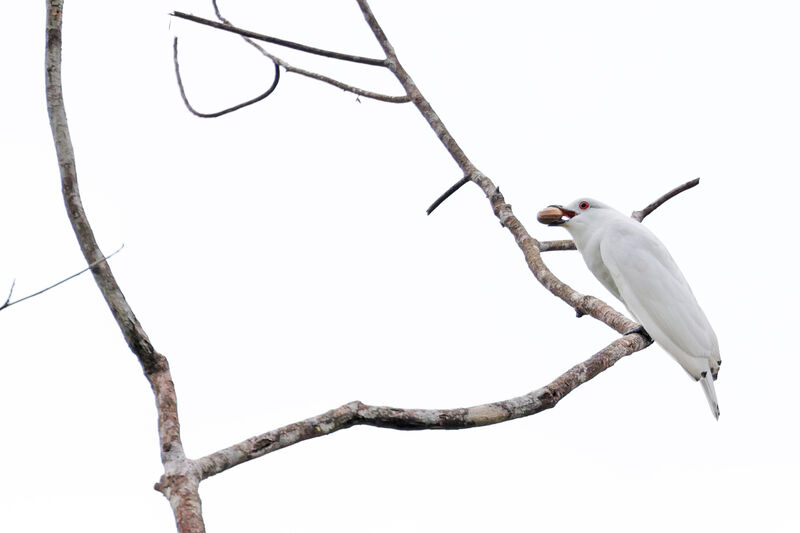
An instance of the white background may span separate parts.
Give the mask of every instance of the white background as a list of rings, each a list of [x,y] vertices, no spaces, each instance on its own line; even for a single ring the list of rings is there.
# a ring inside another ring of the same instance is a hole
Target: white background
[[[497,183],[529,231],[540,239],[566,238],[566,231],[536,224],[539,208],[589,194],[630,213],[689,178],[702,177],[701,185],[671,201],[644,222],[670,247],[716,330],[725,360],[716,386],[723,415],[715,423],[699,387],[657,346],[635,354],[568,396],[552,411],[493,427],[453,432],[401,432],[361,427],[304,443],[243,465],[201,484],[208,531],[615,531],[797,531],[798,462],[795,219],[800,168],[800,10],[795,2],[590,2],[374,1],[373,7],[404,64],[472,160]],[[210,112],[256,95],[271,83],[272,65],[237,37],[168,18],[171,9],[214,17],[209,4],[185,0],[131,3],[69,0],[65,9],[64,70],[65,95],[84,203],[104,251],[126,247],[111,263],[119,282],[157,349],[168,357],[176,383],[185,449],[193,458],[353,400],[404,407],[458,407],[505,399],[538,388],[617,338],[617,334],[590,317],[581,318],[539,286],[478,188],[469,184],[428,218],[426,206],[462,175],[414,107],[373,102],[287,73],[272,98],[217,121],[193,118],[180,103],[173,73],[171,39],[178,34],[188,94],[197,108]],[[2,457],[0,528],[4,531],[175,531],[168,502],[151,488],[161,475],[153,395],[90,276],[85,276],[0,314]],[[16,296],[31,293],[85,266],[63,209],[44,96],[44,2],[16,2],[0,21],[3,116],[0,122],[0,290],[17,278]],[[220,5],[231,21],[249,29],[344,52],[375,56],[381,53],[353,1],[231,2]],[[291,62],[395,95],[401,91],[389,73],[276,50]],[[546,254],[551,269],[571,286],[620,306],[589,274],[576,251]]]

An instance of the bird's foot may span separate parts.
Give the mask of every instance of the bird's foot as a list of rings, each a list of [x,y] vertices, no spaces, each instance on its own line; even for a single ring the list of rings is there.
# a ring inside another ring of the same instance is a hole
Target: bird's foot
[[[643,336],[648,343],[652,343],[653,339],[652,338],[642,325],[638,326],[624,333],[624,335],[635,334],[639,334]]]

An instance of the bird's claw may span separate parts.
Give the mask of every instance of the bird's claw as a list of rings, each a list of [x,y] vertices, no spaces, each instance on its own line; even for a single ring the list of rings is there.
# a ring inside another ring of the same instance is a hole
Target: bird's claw
[[[638,326],[624,333],[624,335],[635,334],[639,334],[643,336],[648,343],[652,343],[653,339],[652,338],[642,325]]]

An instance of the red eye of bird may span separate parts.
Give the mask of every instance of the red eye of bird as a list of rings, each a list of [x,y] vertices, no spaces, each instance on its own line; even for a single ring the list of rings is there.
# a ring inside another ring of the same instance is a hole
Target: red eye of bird
[[[579,207],[580,209],[584,210],[589,208],[589,202],[585,201],[581,201],[583,202],[580,202]]]

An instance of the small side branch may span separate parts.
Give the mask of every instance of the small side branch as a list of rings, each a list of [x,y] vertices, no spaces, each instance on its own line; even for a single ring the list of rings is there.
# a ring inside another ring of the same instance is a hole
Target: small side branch
[[[631,217],[640,222],[647,216],[667,201],[677,195],[699,184],[701,178],[696,178],[677,187],[663,195],[640,211],[634,211],[631,216]]]
[[[107,260],[121,251],[124,247],[124,245],[112,253],[92,263],[88,266],[80,271],[69,276],[39,291],[16,300],[12,302],[11,299],[15,284],[15,280],[13,281],[7,298],[3,305],[0,308],[1,311],[11,306],[19,303],[39,295],[52,289],[80,275],[89,270],[98,264]]]
[[[457,182],[446,191],[430,205],[426,212],[427,215],[430,215],[436,208],[464,185],[470,181],[470,177],[466,176]]]

